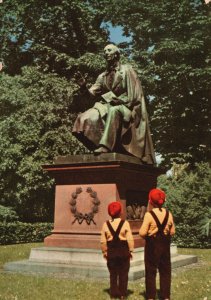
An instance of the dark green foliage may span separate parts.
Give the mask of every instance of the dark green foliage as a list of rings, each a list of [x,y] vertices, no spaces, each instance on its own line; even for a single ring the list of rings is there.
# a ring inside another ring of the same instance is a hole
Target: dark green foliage
[[[49,223],[33,223],[35,224],[27,223],[16,222],[12,223],[1,223],[0,221],[0,245],[13,244],[23,243],[42,242],[45,237],[49,235],[50,235],[51,231],[53,228],[53,224]]]
[[[51,0],[46,1],[38,0],[20,1],[22,0],[9,0],[0,6],[0,10],[2,15],[1,38],[0,42],[2,47],[1,55],[5,66],[5,71],[10,74],[16,74],[21,72],[21,66],[35,64],[40,66],[45,71],[57,72],[62,76],[69,77],[77,67],[75,63],[75,59],[83,57],[87,59],[90,53],[96,53],[102,48],[102,44],[107,40],[107,32],[100,27],[101,19],[97,13],[92,9],[87,1]]]
[[[13,222],[18,221],[19,218],[17,214],[14,210],[13,208],[9,207],[7,207],[0,205],[0,222]]]
[[[210,206],[207,212],[206,212],[204,217],[201,222],[201,233],[206,235],[208,238],[211,234],[211,208]]]
[[[211,180],[211,170],[208,164],[202,163],[197,165],[195,170],[190,172],[184,171],[177,178],[173,177],[168,177],[165,175],[160,176],[159,179],[158,186],[166,192],[167,196],[167,200],[166,205],[173,214],[176,227],[175,241],[177,246],[186,247],[206,248],[211,247],[211,232],[204,232],[202,229],[202,225],[205,219],[211,218],[210,214],[211,202],[211,188],[210,184]]]
[[[54,206],[52,182],[42,170],[42,164],[52,163],[53,159],[58,155],[73,154],[85,151],[84,147],[80,147],[76,140],[71,134],[72,122],[75,116],[74,114],[70,114],[70,106],[72,99],[72,94],[75,89],[74,84],[53,74],[44,74],[40,72],[35,68],[24,68],[22,76],[11,77],[7,75],[3,75],[1,79],[0,94],[0,172],[0,190],[1,196],[0,203],[4,205],[11,206],[15,208],[22,220],[28,221],[45,220],[52,220]]]

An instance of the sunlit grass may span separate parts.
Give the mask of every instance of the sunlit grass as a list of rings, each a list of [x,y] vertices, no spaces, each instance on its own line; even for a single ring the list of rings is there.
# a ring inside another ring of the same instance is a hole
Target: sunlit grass
[[[0,246],[0,268],[2,269],[4,264],[7,262],[14,261],[16,261],[28,258],[30,253],[31,248],[37,247],[39,246],[43,246],[43,244],[41,243],[33,243],[29,244],[22,244],[14,245]]]
[[[4,273],[3,268],[4,263],[11,261],[15,261],[29,258],[30,248],[43,245],[39,243],[35,244],[27,244],[7,246],[0,246],[0,267],[2,272],[0,274],[0,299],[5,300],[20,300],[24,299],[29,300],[85,300],[100,300],[109,299],[108,289],[109,285],[108,280],[101,280],[85,279],[87,280],[74,279],[69,276],[62,275],[50,276],[37,275]],[[193,254],[199,256],[199,262],[195,265],[173,271],[172,282],[172,300],[211,300],[211,250],[193,249],[179,249],[180,254]],[[142,279],[134,282],[130,282],[128,287],[129,291],[128,300],[144,300],[144,280]]]

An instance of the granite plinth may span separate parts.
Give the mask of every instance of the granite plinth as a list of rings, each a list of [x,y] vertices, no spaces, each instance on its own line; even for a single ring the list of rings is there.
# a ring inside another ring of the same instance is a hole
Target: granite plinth
[[[107,206],[112,201],[117,201],[121,202],[123,208],[122,217],[126,219],[126,207],[131,204],[135,203],[141,206],[147,206],[149,189],[156,187],[158,175],[162,174],[164,171],[156,167],[149,165],[143,165],[138,158],[126,155],[115,153],[108,153],[97,156],[92,154],[58,157],[52,165],[44,165],[43,167],[55,180],[55,211],[54,228],[51,235],[44,240],[45,246],[75,248],[86,248],[99,249],[100,232],[104,221],[110,218],[107,212]],[[91,221],[85,218],[77,219],[71,211],[71,203],[74,192],[76,195],[76,202],[75,209],[85,217],[93,210],[93,199],[88,190],[93,191],[97,196],[100,202],[97,211]],[[141,225],[141,220],[130,221],[133,233],[136,247],[144,246],[144,241],[139,237],[138,232]],[[78,189],[82,191],[77,194]]]
[[[103,258],[100,250],[94,249],[78,249],[53,247],[32,248],[29,260],[6,263],[4,266],[5,271],[13,272],[28,273],[51,274],[51,273],[59,275],[64,273],[71,278],[77,277],[84,278],[100,278],[109,279],[109,273],[107,269],[106,262]],[[134,252],[133,260],[131,260],[131,265],[129,273],[129,280],[132,281],[141,278],[145,276],[144,263],[144,248],[136,248]],[[175,268],[197,262],[197,257],[189,255],[177,255],[177,246],[173,245],[171,247],[171,254],[172,268]]]

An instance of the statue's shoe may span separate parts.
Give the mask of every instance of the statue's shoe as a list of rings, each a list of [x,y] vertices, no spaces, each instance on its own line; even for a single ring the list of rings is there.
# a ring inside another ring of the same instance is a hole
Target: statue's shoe
[[[110,152],[109,149],[108,149],[105,147],[102,146],[98,148],[94,151],[94,154],[99,155],[97,154],[106,153]]]

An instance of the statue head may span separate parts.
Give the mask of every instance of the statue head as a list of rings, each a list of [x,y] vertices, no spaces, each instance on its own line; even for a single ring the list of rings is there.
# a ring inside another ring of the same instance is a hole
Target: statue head
[[[108,44],[104,49],[104,56],[107,61],[108,62],[119,61],[120,57],[120,51],[118,47],[113,44]]]

